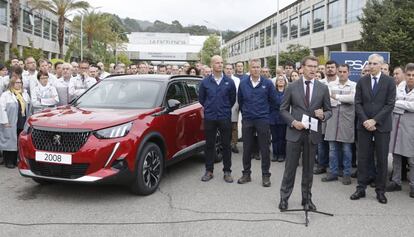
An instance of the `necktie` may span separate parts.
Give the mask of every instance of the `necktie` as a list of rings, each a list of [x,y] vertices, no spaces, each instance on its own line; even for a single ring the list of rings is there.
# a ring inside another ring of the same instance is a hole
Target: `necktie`
[[[310,85],[311,81],[305,81],[306,87],[305,100],[305,104],[308,108],[309,107],[310,97]]]
[[[373,94],[376,95],[377,91],[377,83],[378,85],[377,80],[378,78],[377,77],[373,77],[374,81],[374,83],[372,89]]]

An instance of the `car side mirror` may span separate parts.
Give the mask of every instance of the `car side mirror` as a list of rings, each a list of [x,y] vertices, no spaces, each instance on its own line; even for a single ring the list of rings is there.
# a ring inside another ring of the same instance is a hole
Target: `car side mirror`
[[[179,108],[179,107],[181,103],[180,101],[174,99],[170,99],[167,101],[168,111],[169,112],[171,112]]]

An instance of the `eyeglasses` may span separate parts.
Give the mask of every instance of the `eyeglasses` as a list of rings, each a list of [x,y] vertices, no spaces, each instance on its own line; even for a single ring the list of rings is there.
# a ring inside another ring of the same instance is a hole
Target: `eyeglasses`
[[[368,65],[379,65],[379,63],[375,62],[368,62]]]
[[[306,67],[311,68],[317,68],[319,66],[315,65],[305,65]]]
[[[15,84],[24,84],[20,81],[16,81]]]

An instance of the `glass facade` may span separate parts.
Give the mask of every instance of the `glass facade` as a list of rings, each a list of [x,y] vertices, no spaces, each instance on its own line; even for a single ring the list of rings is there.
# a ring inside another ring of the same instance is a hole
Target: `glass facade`
[[[7,2],[3,0],[0,0],[0,24],[5,25],[7,25]]]
[[[34,34],[37,36],[41,37],[42,35],[42,18],[40,16],[36,15],[34,18]]]
[[[364,1],[356,0],[347,0],[346,3],[346,23],[351,23],[356,22],[358,21],[358,17],[362,15],[362,10],[364,6],[365,2]]]
[[[341,1],[337,0],[331,0],[329,1],[328,10],[328,29],[338,27],[342,25],[342,11],[343,11]]]
[[[280,26],[281,32],[281,42],[286,41],[288,37],[288,23],[287,21],[283,22],[283,20]]]
[[[322,3],[316,4],[314,5],[313,16],[313,31],[314,33],[319,32],[324,30],[325,18],[325,9],[324,2],[320,2]]]
[[[294,39],[298,37],[298,17],[293,17],[292,19],[291,17],[290,24],[290,39]]]
[[[54,21],[52,21],[52,30],[51,35],[52,41],[57,41],[57,23]]]
[[[300,19],[300,36],[304,36],[309,34],[310,32],[310,28],[311,16],[309,11],[305,11],[301,14]]]
[[[29,11],[24,10],[23,13],[23,31],[31,34],[33,31],[33,15],[28,12]]]
[[[266,46],[270,46],[271,44],[272,35],[271,32],[271,26],[267,26],[269,27],[266,27],[266,34],[265,39],[266,37]]]
[[[43,23],[43,38],[48,39],[50,39],[50,20],[46,20],[46,18]]]

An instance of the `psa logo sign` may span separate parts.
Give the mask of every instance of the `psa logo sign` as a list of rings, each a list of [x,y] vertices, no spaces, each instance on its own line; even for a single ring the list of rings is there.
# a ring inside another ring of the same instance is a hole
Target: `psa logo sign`
[[[345,64],[347,64],[354,70],[362,70],[368,63],[368,61],[356,60],[345,60]]]

